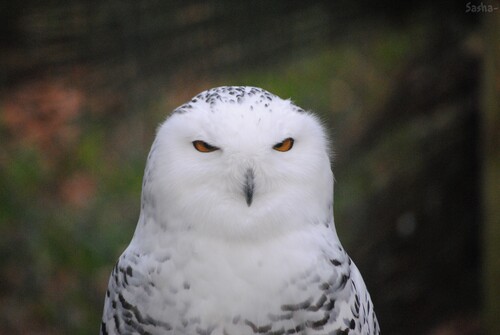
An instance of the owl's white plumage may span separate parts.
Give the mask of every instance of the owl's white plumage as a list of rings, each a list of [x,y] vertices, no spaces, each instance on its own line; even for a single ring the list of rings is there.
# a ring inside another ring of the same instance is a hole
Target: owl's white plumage
[[[267,334],[379,334],[379,329],[370,298],[359,272],[342,247],[335,231],[333,216],[333,181],[325,132],[317,118],[294,105],[261,89],[250,87],[220,87],[203,92],[177,109],[160,127],[148,158],[143,184],[141,213],[133,239],[118,261],[111,276],[105,302],[101,334],[187,334],[228,335]],[[276,150],[274,145],[293,138],[291,149],[284,152]],[[193,145],[193,141],[202,141],[215,150],[201,153]]]

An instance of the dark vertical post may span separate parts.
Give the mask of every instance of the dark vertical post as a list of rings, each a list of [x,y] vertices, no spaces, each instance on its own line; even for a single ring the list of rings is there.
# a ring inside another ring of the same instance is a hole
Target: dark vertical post
[[[484,228],[483,232],[484,258],[483,264],[484,286],[484,316],[486,335],[500,334],[500,91],[500,8],[490,13],[484,13],[484,47],[483,82],[482,131],[482,154],[483,176],[482,184],[483,190],[483,208]],[[499,2],[494,2],[497,7]]]

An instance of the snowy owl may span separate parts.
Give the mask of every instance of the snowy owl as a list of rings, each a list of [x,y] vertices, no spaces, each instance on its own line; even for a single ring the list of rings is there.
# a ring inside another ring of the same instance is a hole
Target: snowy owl
[[[333,214],[333,177],[330,165],[328,141],[321,123],[314,115],[262,89],[253,87],[218,87],[201,93],[175,110],[159,128],[148,158],[143,181],[140,217],[132,240],[114,267],[106,294],[100,334],[159,334],[212,335],[288,334],[379,334],[379,328],[369,293],[357,268],[341,245],[335,230]]]

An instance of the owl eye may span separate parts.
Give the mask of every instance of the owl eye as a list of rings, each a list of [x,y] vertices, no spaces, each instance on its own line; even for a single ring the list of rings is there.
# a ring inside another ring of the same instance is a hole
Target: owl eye
[[[294,143],[294,139],[292,138],[288,138],[278,143],[273,146],[273,150],[274,149],[281,152],[285,152],[290,150],[291,149],[292,149]]]
[[[199,140],[196,140],[192,142],[195,149],[200,152],[206,153],[218,150],[220,148],[211,145],[203,141]]]

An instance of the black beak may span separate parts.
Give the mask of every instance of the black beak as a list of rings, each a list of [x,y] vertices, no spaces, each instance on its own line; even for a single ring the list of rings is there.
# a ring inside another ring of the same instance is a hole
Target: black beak
[[[254,183],[254,174],[253,169],[248,169],[245,174],[245,178],[244,191],[246,202],[249,207],[252,203],[255,184]]]

